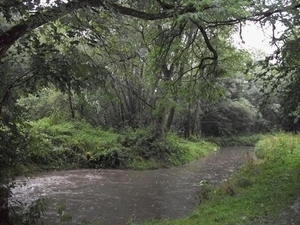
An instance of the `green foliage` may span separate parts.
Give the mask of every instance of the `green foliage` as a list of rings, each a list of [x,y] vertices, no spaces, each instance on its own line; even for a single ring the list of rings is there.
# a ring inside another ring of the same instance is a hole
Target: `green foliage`
[[[23,111],[23,118],[30,121],[33,120],[37,120],[55,114],[60,114],[60,115],[64,114],[68,115],[69,110],[67,96],[57,90],[53,87],[49,87],[51,88],[46,88],[40,89],[37,93],[33,94],[29,94],[18,99],[17,104],[22,107]]]
[[[201,202],[205,201],[209,199],[209,196],[213,190],[213,187],[207,182],[209,181],[203,180],[199,183],[200,188],[197,193],[197,196],[199,200],[199,202]]]
[[[262,135],[260,134],[252,134],[254,135],[238,136],[220,137],[214,137],[208,138],[210,137],[204,138],[207,140],[211,142],[215,143],[219,146],[224,146],[222,147],[231,146],[255,146],[257,142],[261,139]]]
[[[300,138],[296,135],[291,134],[287,133],[278,133],[280,134],[272,135],[267,135],[261,140],[257,143],[256,148],[256,154],[259,159],[266,160],[275,161],[279,160],[280,161],[291,155],[296,154],[300,150],[299,145],[300,147]]]
[[[217,150],[217,146],[211,143],[207,142],[200,138],[195,138],[191,140],[187,140],[182,138],[179,138],[177,135],[171,134],[167,137],[167,140],[178,148],[178,151],[171,154],[171,160],[173,164],[178,165],[179,165],[190,162],[196,159],[198,159],[207,155],[213,151]]]
[[[275,54],[272,59],[282,56],[279,68],[269,70],[264,77],[265,90],[280,86],[282,111],[285,125],[290,128],[299,129],[299,105],[299,57],[299,42],[297,26],[298,16],[297,5],[293,5],[294,1],[288,2],[281,1],[267,4],[263,1],[206,0],[200,1],[185,0],[181,1],[121,1],[103,6],[101,1],[66,1],[56,0],[54,4],[46,5],[37,0],[14,1],[3,0],[0,5],[1,16],[0,43],[0,74],[2,78],[0,85],[0,114],[1,118],[0,131],[0,184],[27,170],[24,165],[30,163],[42,169],[55,169],[85,167],[155,168],[161,166],[178,165],[188,162],[208,153],[214,146],[201,141],[189,142],[172,135],[164,136],[164,128],[178,132],[184,130],[184,135],[188,137],[192,134],[201,134],[220,136],[227,136],[267,129],[266,122],[257,110],[253,110],[257,105],[248,103],[239,82],[227,87],[220,81],[225,77],[232,77],[244,69],[249,58],[247,54],[237,50],[230,42],[230,35],[237,28],[232,25],[239,24],[248,19],[260,21],[263,25],[269,21],[273,25],[280,21],[291,30],[275,40],[285,40],[281,54]],[[97,126],[107,129],[112,128],[120,130],[127,126],[138,130],[124,135],[104,131]],[[18,119],[23,114],[22,120],[39,120],[30,123],[32,127],[24,127]],[[84,119],[96,127],[92,127],[86,122],[70,120],[70,118]],[[155,125],[157,129],[149,128],[144,132],[139,129],[150,125]],[[246,143],[247,141],[225,140],[226,143]],[[227,94],[233,92],[216,105],[217,100]],[[278,85],[277,81],[283,79],[285,85]],[[128,15],[120,20],[118,13]],[[28,96],[21,99],[16,103],[20,96]],[[169,116],[167,127],[165,119]]]
[[[2,121],[0,116],[0,184],[7,184],[15,175],[19,175],[27,171],[25,162],[27,161],[26,153],[28,141],[28,134],[23,124],[15,125],[17,124],[9,123],[7,124]]]
[[[202,120],[202,130],[205,135],[210,136],[218,136],[225,137],[223,136],[244,135],[256,132],[265,130],[265,120],[261,116],[254,108],[246,99],[241,99],[237,101],[228,100],[223,99],[209,110],[204,116]]]
[[[68,121],[64,118],[54,117],[46,117],[35,122],[31,122],[31,134],[29,148],[29,155],[33,163],[37,164],[43,168],[41,169],[56,169],[98,166],[100,167],[99,162],[100,164],[99,158],[112,154],[114,147],[118,146],[116,143],[117,135],[99,128],[94,128],[84,121]]]
[[[271,55],[260,61],[255,63],[253,67],[260,68],[259,70],[254,70],[255,78],[261,82],[261,91],[264,95],[263,98],[266,103],[275,102],[278,104],[278,123],[284,131],[298,131],[300,128],[298,109],[300,101],[299,96],[299,86],[300,82],[299,75],[300,72],[299,67],[299,61],[300,57],[299,52],[300,47],[299,43],[300,37],[299,32],[299,28],[292,24],[297,22],[292,19],[285,20],[285,26],[290,27],[284,32],[285,40],[278,40],[280,46],[282,47],[276,51]]]
[[[264,136],[258,143],[256,149],[256,153],[261,160],[255,160],[251,157],[249,157],[239,171],[233,175],[231,179],[224,181],[217,189],[206,192],[205,197],[190,215],[183,219],[148,222],[142,223],[148,225],[161,224],[178,225],[205,224],[209,225],[226,224],[261,224],[265,220],[272,224],[278,219],[279,212],[290,205],[297,194],[300,186],[299,175],[300,150],[299,145],[300,136],[290,134],[280,133],[280,134]]]
[[[70,222],[72,221],[72,216],[67,211],[66,213],[67,208],[67,204],[66,206],[65,202],[60,202],[56,205],[56,209],[57,213],[60,217],[60,221],[61,223]]]
[[[143,129],[133,132],[126,132],[126,135],[122,138],[121,143],[124,147],[128,148],[128,153],[132,159],[131,163],[129,164],[129,168],[150,169],[161,167],[177,166],[197,159],[206,155],[212,151],[216,149],[216,146],[202,140],[194,141],[188,141],[181,138],[174,134],[168,134],[165,139],[158,139],[154,135],[153,128],[149,128],[144,130]]]
[[[133,130],[128,129],[120,135],[110,131],[105,131],[98,127],[91,127],[88,123],[81,121],[67,120],[63,118],[53,116],[41,119],[30,123],[31,125],[27,155],[34,169],[48,170],[51,169],[66,169],[82,167],[103,168],[122,168],[145,169],[150,169],[180,165],[194,160],[206,155],[215,149],[216,146],[200,139],[189,141],[183,139],[174,134],[167,135],[166,139],[162,138],[158,138],[152,128]]]
[[[11,224],[18,225],[37,225],[41,223],[41,217],[45,211],[45,210],[47,206],[47,200],[42,198],[35,201],[28,206],[29,205],[24,205],[23,203],[18,201],[13,203],[17,205],[10,208],[10,214]]]
[[[134,130],[126,130],[123,137],[120,141],[121,145],[129,149],[133,155],[135,155],[139,158],[146,159],[144,160],[154,159],[158,159],[162,156],[165,160],[165,156],[163,150],[164,149],[159,149],[164,146],[160,146],[160,142],[163,142],[164,140],[157,137],[155,133],[156,133],[154,128],[152,127],[148,127],[150,128],[141,129],[133,131]],[[166,154],[168,154],[168,151],[166,151]]]

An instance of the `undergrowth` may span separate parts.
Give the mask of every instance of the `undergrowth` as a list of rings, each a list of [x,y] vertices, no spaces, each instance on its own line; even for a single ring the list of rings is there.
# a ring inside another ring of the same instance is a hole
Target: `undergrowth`
[[[300,169],[300,135],[285,134],[281,134],[265,136],[257,143],[256,147],[257,161],[249,157],[244,166],[228,180],[224,181],[217,189],[206,188],[201,191],[201,186],[199,191],[202,197],[199,204],[191,214],[185,218],[181,219],[144,222],[145,225],[163,224],[166,225],[187,225],[196,224],[214,225],[247,224],[273,224],[280,214],[279,211],[290,205],[298,192],[300,187],[300,181],[299,177]]]
[[[219,137],[210,137],[205,139],[218,145],[219,146],[225,147],[232,146],[255,146],[255,145],[260,139],[263,135],[259,134],[251,134],[253,135],[241,136],[237,136]]]
[[[34,170],[52,170],[82,168],[109,168],[152,169],[162,167],[167,167],[180,165],[197,159],[216,149],[216,146],[202,140],[187,141],[174,134],[169,134],[164,138],[157,138],[154,134],[153,128],[149,127],[144,129],[134,130],[128,129],[120,134],[109,130],[105,131],[99,127],[94,127],[83,121],[67,120],[54,117],[47,117],[30,123],[31,127],[28,139],[29,144],[27,153]]]

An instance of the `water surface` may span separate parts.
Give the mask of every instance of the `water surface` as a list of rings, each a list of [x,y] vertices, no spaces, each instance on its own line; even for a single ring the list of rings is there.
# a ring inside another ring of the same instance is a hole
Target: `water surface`
[[[188,214],[197,204],[197,192],[199,189],[199,182],[206,179],[210,184],[215,185],[219,184],[222,180],[227,179],[237,167],[241,164],[248,154],[247,152],[252,152],[253,148],[247,147],[231,147],[229,148],[223,148],[205,158],[183,166],[169,169],[161,169],[145,171],[119,170],[95,170],[89,169],[83,170],[61,171],[45,173],[41,173],[36,176],[26,180],[28,185],[21,187],[16,187],[13,191],[15,196],[13,197],[24,202],[29,202],[41,197],[47,197],[49,201],[48,207],[43,219],[45,225],[50,225],[61,224],[55,208],[58,203],[63,202],[67,205],[67,212],[72,215],[72,221],[68,224],[79,224],[83,220],[89,221],[100,220],[102,225],[123,225],[130,219],[134,219],[134,221],[140,221],[150,219],[173,218],[179,218]],[[17,181],[22,183],[22,178]]]

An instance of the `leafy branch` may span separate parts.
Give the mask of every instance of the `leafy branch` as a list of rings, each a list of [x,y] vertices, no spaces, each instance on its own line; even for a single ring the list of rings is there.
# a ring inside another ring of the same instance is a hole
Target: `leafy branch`
[[[66,3],[59,3],[58,5],[43,11],[38,11],[27,19],[14,26],[0,35],[0,59],[3,58],[7,50],[21,37],[35,29],[45,24],[56,20],[70,13],[83,8],[100,8],[106,11],[119,13],[119,14],[137,18],[150,21],[151,20],[160,20],[168,18],[175,18],[182,15],[193,13],[199,13],[199,12],[214,8],[220,7],[212,4],[210,5],[203,4],[201,7],[197,7],[192,4],[185,5],[167,4],[162,1],[158,1],[162,8],[155,12],[149,12],[136,9],[112,2],[101,0],[96,1],[92,0],[84,0],[82,1],[70,1]],[[265,11],[255,11],[250,15],[233,18],[226,20],[207,21],[202,18],[205,23],[210,26],[216,26],[237,24],[244,20],[255,21],[260,21],[275,14],[292,11],[297,11],[300,7],[300,2],[279,8],[274,8],[270,7],[270,9]]]
[[[37,74],[33,74],[29,76],[28,75],[32,73],[38,69],[38,67],[35,67],[25,73],[21,76],[14,80],[9,86],[5,92],[0,102],[0,116],[2,113],[2,109],[5,102],[8,98],[11,91],[13,89],[17,87],[21,86],[27,82],[35,76]]]

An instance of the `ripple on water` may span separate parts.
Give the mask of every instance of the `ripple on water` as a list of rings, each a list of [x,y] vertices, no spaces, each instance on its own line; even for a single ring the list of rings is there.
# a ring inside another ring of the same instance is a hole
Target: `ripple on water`
[[[126,223],[133,215],[136,220],[143,220],[153,218],[176,218],[184,216],[197,204],[197,192],[199,189],[199,182],[202,180],[208,180],[212,185],[216,185],[230,176],[236,167],[246,156],[245,151],[252,151],[253,148],[242,148],[224,148],[211,155],[206,158],[193,163],[175,168],[146,171],[116,170],[84,170],[60,171],[40,174],[35,177],[27,179],[18,179],[16,182],[20,184],[13,189],[13,198],[22,201],[33,201],[41,197],[47,197],[49,200],[49,206],[44,218],[44,225],[50,225],[60,224],[55,211],[55,207],[58,202],[65,201],[67,205],[69,212],[73,217],[72,224],[76,224],[76,221],[87,219],[92,222],[95,219],[100,219],[104,225],[121,225]],[[27,185],[21,185],[25,180]]]

